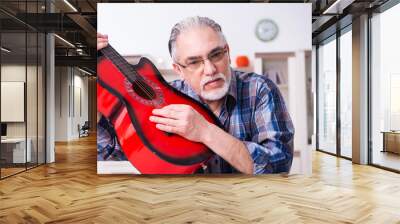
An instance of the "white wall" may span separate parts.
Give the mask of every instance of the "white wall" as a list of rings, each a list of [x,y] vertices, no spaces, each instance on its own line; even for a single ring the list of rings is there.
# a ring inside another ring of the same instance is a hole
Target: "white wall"
[[[247,55],[253,61],[255,52],[283,52],[303,50],[311,50],[311,4],[275,4],[245,3],[241,4],[235,3],[217,4],[213,3],[207,4],[203,3],[179,4],[174,3],[150,4],[98,3],[98,32],[108,34],[111,45],[123,55],[151,55],[156,63],[160,57],[163,62],[157,65],[159,69],[171,68],[171,62],[167,45],[171,29],[175,23],[188,16],[208,16],[220,24],[230,46],[231,52],[231,58],[233,62],[237,55]],[[279,27],[279,33],[276,39],[267,43],[258,40],[255,35],[255,27],[258,21],[265,18],[273,19]]]
[[[30,66],[28,66],[28,68],[25,67],[25,65],[21,65],[15,64],[16,65],[11,64],[1,65],[1,81],[20,81],[25,82],[26,69],[27,69],[29,70],[33,68]]]
[[[312,158],[310,147],[308,143],[307,105],[306,84],[307,80],[305,62],[305,51],[297,51],[295,57],[288,58],[288,84],[289,88],[288,99],[286,102],[295,130],[294,141],[294,151],[295,153],[290,174],[303,174],[310,175],[312,171],[311,162],[312,164],[311,156]],[[296,157],[296,152],[300,153],[300,155]]]
[[[68,102],[68,98],[64,97],[65,91],[68,95],[68,76],[67,67],[55,67],[55,87],[56,85],[55,92],[55,122],[56,126],[55,131],[55,141],[67,141],[67,132]]]
[[[82,76],[85,75],[75,68],[69,67],[56,67],[55,96],[55,124],[56,130],[55,137],[55,141],[67,141],[79,138],[78,137],[78,124],[83,125],[88,119],[88,84],[87,77]],[[79,113],[79,108],[75,105],[82,105],[82,114]],[[79,94],[77,90],[80,90],[81,97],[79,98]]]
[[[74,90],[75,91],[72,93],[76,95],[72,96],[74,99],[74,109],[75,111],[71,126],[72,128],[71,132],[72,138],[77,138],[79,133],[77,128],[78,124],[81,126],[83,125],[85,121],[88,121],[88,80],[87,76],[83,77],[81,72],[75,69],[74,74]],[[81,107],[80,109],[82,110],[80,115],[79,107]],[[80,93],[76,92],[80,89]],[[79,93],[80,95],[80,99],[79,98]],[[79,100],[81,101],[80,103]]]
[[[16,81],[25,82],[26,69],[25,65],[13,64],[10,64],[6,65],[2,65],[1,68],[1,80],[4,81]],[[7,125],[7,136],[10,137],[25,137],[25,122],[8,122]],[[1,108],[1,110],[7,110],[7,108]],[[28,68],[29,70],[29,65]]]
[[[21,64],[3,64],[1,67],[1,82],[24,82],[26,87],[25,91],[23,88],[18,90],[19,94],[23,95],[20,99],[23,101],[18,103],[21,104],[18,108],[7,106],[9,107],[1,107],[2,112],[11,113],[19,113],[23,120],[19,122],[7,122],[7,137],[12,138],[23,138],[27,136],[30,145],[28,146],[31,150],[32,161],[36,161],[37,152],[39,155],[39,163],[44,163],[44,123],[45,125],[44,116],[44,101],[43,76],[41,66],[36,66]],[[11,97],[6,95],[12,93],[3,91],[7,89],[2,89],[2,98],[6,97],[10,98]],[[26,111],[26,119],[23,117]],[[26,89],[26,98],[24,94]]]
[[[25,82],[26,70],[26,68],[28,72],[32,70],[33,68],[32,66],[28,66],[16,64],[7,64],[1,66],[1,81],[12,81]],[[10,137],[25,137],[25,126],[26,126],[25,122],[7,122],[7,136]],[[8,110],[8,108],[1,108],[1,110]]]

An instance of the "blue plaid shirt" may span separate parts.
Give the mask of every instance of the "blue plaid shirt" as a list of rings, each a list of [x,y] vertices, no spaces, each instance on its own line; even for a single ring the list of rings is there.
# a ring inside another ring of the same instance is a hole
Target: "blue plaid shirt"
[[[294,128],[282,96],[278,88],[272,81],[265,77],[254,73],[247,73],[235,70],[231,70],[232,76],[228,94],[225,98],[219,115],[219,119],[227,132],[243,142],[246,146],[254,163],[254,174],[272,173],[289,172],[292,163],[293,155],[293,144]],[[219,156],[216,155],[209,161],[206,172],[211,173],[233,173],[237,171]],[[177,80],[170,83],[175,88],[205,105],[189,85],[182,80]],[[103,143],[106,142],[102,136],[98,136]]]

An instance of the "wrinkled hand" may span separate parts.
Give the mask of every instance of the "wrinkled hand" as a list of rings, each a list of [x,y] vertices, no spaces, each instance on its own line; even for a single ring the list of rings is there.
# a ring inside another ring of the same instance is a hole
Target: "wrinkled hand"
[[[199,142],[203,142],[204,137],[210,123],[200,114],[189,105],[179,104],[172,104],[159,109],[153,109],[153,116],[149,117],[150,121],[156,123],[156,127],[160,130],[180,135],[185,138],[192,141]]]
[[[100,33],[97,33],[97,50],[99,50],[107,46],[108,44],[108,35],[104,35]]]

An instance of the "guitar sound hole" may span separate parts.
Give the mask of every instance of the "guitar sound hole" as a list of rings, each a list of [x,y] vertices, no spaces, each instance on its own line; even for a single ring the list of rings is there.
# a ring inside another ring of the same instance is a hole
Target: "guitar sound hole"
[[[141,97],[147,100],[151,100],[155,98],[156,96],[156,95],[153,89],[143,81],[141,80],[137,80],[133,82],[132,83],[132,87],[136,94]]]

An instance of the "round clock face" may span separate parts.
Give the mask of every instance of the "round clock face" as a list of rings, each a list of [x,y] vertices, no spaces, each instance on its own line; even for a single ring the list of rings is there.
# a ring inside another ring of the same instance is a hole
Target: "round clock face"
[[[262,41],[270,41],[274,39],[277,36],[278,32],[278,28],[277,24],[273,21],[268,19],[263,19],[257,23],[255,32],[258,39]]]

